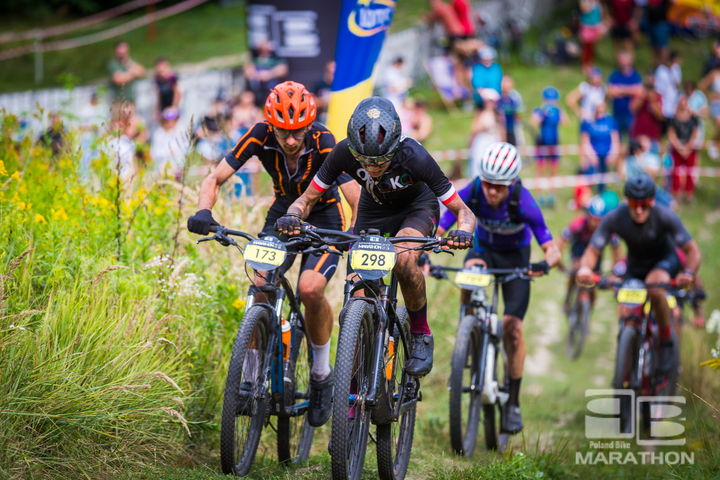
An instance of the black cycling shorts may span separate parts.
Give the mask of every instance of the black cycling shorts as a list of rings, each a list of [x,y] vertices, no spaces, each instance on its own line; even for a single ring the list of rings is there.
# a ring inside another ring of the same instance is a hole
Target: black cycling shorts
[[[322,205],[320,209],[313,208],[305,221],[319,228],[345,231],[346,227],[341,203],[337,202],[326,205]],[[301,273],[307,270],[313,270],[322,274],[329,283],[337,268],[340,256],[336,254],[326,253],[318,256],[311,254],[302,256],[301,267]],[[269,208],[262,234],[275,236],[285,241],[289,238],[285,235],[280,235],[274,228],[276,221],[287,213],[287,207],[275,202]],[[289,255],[282,267],[282,272],[287,272],[294,263],[296,255]]]
[[[658,269],[665,270],[669,275],[671,279],[677,276],[681,269],[681,264],[680,259],[675,249],[673,249],[668,255],[649,267],[643,261],[642,263],[635,261],[634,262],[632,257],[628,256],[627,261],[627,269],[625,278],[632,278],[645,281],[644,280],[651,270]]]
[[[354,230],[356,234],[363,230],[375,229],[379,230],[381,235],[395,236],[402,228],[412,228],[420,232],[421,236],[433,236],[436,231],[440,212],[438,198],[429,191],[411,202],[404,208],[389,208],[378,204],[368,196],[364,194],[360,197],[356,222]]]
[[[498,268],[509,269],[518,267],[522,268],[529,267],[531,247],[529,246],[523,247],[517,250],[502,252],[492,250],[483,244],[479,244],[479,253],[472,249],[466,254],[465,262],[472,259],[480,259],[484,260],[488,268]],[[522,279],[517,279],[501,285],[504,304],[504,315],[510,315],[523,320],[528,308],[530,296],[530,280]]]

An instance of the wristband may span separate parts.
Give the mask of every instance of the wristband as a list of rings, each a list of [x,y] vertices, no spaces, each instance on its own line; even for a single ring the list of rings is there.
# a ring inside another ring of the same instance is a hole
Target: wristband
[[[694,272],[692,270],[686,269],[682,272],[693,277],[695,276]]]

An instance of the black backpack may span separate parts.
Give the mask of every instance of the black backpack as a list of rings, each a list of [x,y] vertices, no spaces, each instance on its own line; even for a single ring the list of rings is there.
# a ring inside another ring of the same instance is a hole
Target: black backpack
[[[515,182],[509,195],[509,200],[508,209],[509,217],[512,222],[517,224],[520,223],[519,214],[519,202],[523,187],[520,177],[517,177]],[[475,214],[479,199],[481,185],[481,181],[478,176],[473,182],[471,193],[470,207],[473,213]]]

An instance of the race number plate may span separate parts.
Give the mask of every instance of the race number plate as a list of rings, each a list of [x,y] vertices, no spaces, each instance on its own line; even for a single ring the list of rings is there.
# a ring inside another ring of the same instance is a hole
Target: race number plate
[[[625,288],[623,287],[618,290],[617,301],[622,304],[629,306],[639,306],[644,304],[647,298],[647,292],[645,289]]]
[[[483,269],[473,268],[467,268],[456,273],[455,282],[461,287],[468,290],[475,290],[486,287],[492,282],[492,276]]]
[[[350,252],[350,261],[352,269],[363,279],[374,280],[382,278],[390,272],[395,265],[396,257],[396,252],[394,247],[386,238],[375,235],[367,235],[364,240],[361,240],[352,245]]]
[[[268,236],[261,239],[254,240],[245,245],[243,253],[245,259],[248,265],[255,270],[264,271],[270,271],[275,269],[282,265],[286,257],[287,253],[285,246],[276,237]]]

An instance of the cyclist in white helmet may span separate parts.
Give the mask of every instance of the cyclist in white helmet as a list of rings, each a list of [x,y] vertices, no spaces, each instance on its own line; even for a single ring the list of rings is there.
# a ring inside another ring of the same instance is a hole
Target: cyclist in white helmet
[[[529,272],[529,276],[541,276],[560,261],[561,255],[545,222],[541,211],[531,193],[523,187],[518,176],[522,166],[522,161],[515,147],[505,142],[496,142],[486,149],[480,164],[480,175],[457,193],[477,217],[475,248],[470,250],[465,260],[465,267],[481,264],[489,268],[504,268],[527,267],[530,262],[531,239],[533,234],[544,252],[544,261],[548,264],[544,272]],[[530,280],[517,279],[502,285],[504,305],[503,324],[504,343],[508,357],[508,370],[510,381],[510,397],[503,409],[501,420],[501,432],[511,434],[518,433],[523,427],[519,403],[519,392],[526,350],[523,335],[522,321],[528,306],[530,294]],[[447,211],[440,218],[438,233],[441,235],[455,223],[456,219],[452,212]],[[461,301],[466,304],[470,301],[470,291],[462,290]]]

